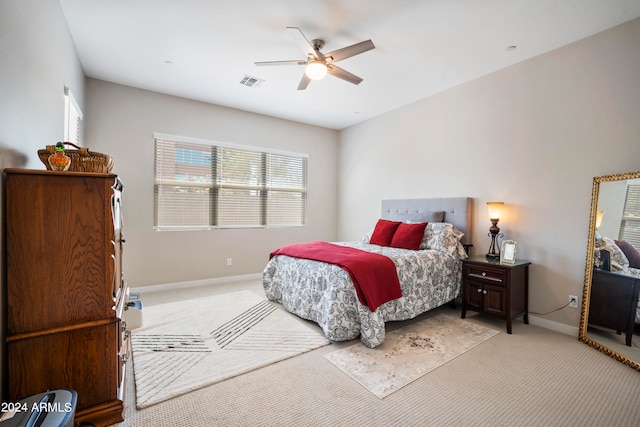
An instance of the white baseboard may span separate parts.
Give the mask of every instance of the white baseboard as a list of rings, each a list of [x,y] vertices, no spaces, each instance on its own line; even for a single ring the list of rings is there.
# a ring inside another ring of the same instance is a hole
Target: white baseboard
[[[152,293],[168,291],[190,288],[206,286],[222,284],[255,280],[260,280],[262,277],[262,272],[253,274],[215,278],[192,281],[153,285],[135,288],[131,288],[131,292],[135,292]]]
[[[575,326],[572,326],[557,322],[530,315],[529,316],[529,323],[533,325],[537,326],[557,332],[576,337],[577,339],[579,332],[579,328]]]

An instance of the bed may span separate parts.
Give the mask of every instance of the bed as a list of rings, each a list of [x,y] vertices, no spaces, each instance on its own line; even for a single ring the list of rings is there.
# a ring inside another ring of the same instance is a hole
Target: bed
[[[413,199],[383,200],[381,204],[381,219],[406,224],[422,223],[425,218],[430,220],[423,233],[419,251],[369,243],[375,228],[357,241],[330,243],[339,246],[345,246],[388,257],[395,265],[401,293],[400,297],[384,303],[372,310],[360,300],[350,273],[342,267],[330,263],[280,254],[272,255],[263,272],[263,286],[268,299],[282,304],[284,309],[300,317],[317,323],[328,339],[335,341],[351,340],[359,336],[362,343],[371,349],[383,343],[385,336],[385,322],[406,320],[452,301],[459,296],[461,287],[461,259],[466,258],[465,245],[470,245],[471,227],[472,198],[439,198],[435,199]]]

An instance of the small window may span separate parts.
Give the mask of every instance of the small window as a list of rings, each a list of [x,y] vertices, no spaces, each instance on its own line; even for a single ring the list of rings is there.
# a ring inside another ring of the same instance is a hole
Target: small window
[[[627,190],[620,232],[620,240],[625,240],[632,244],[635,248],[640,248],[640,185],[628,185]]]
[[[260,148],[192,139],[188,138],[157,134],[155,140],[155,182],[154,189],[155,211],[155,228],[161,230],[211,229],[220,228],[283,227],[304,226],[306,221],[307,179],[308,155],[304,154],[267,150]]]
[[[65,106],[64,129],[64,141],[71,142],[77,145],[81,145],[80,136],[80,126],[83,116],[83,115],[70,89],[65,86]]]

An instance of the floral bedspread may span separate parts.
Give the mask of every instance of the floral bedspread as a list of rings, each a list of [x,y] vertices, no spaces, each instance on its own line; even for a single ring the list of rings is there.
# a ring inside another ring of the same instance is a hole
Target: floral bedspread
[[[415,251],[368,244],[362,241],[336,243],[384,255],[390,258],[396,265],[403,296],[380,306],[373,312],[360,303],[348,273],[340,267],[331,264],[279,255],[272,258],[263,270],[263,286],[268,299],[281,303],[284,309],[302,318],[318,323],[327,338],[336,341],[352,340],[360,335],[362,343],[371,348],[381,345],[385,338],[385,322],[406,320],[451,301],[460,294],[461,270],[460,254],[464,254],[462,247],[453,253],[430,249]]]

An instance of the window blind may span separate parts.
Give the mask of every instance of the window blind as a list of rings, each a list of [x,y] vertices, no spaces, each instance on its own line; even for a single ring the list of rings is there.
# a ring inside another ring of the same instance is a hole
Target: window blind
[[[625,240],[629,242],[636,248],[640,248],[640,185],[628,185],[627,190],[620,232],[620,240]]]
[[[64,129],[64,141],[72,142],[77,145],[81,145],[80,136],[80,126],[83,116],[83,115],[70,89],[65,86],[65,106]]]
[[[160,230],[264,227],[271,226],[303,226],[306,222],[307,166],[309,157],[305,154],[272,151],[253,147],[219,143],[165,135],[155,135],[155,183],[154,188],[155,210],[155,228]]]

